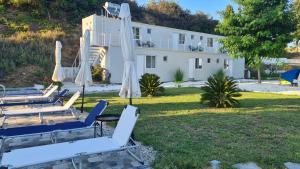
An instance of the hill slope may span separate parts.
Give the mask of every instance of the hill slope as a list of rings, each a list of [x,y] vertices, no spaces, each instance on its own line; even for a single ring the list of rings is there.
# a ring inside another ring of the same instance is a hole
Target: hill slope
[[[81,19],[92,14],[101,12],[101,7],[105,1],[101,0],[89,0],[85,1],[77,0],[68,0],[62,1],[56,0],[52,1],[48,0],[43,1],[33,0],[0,0],[0,78],[0,82],[11,87],[16,86],[29,86],[36,83],[50,82],[50,79],[54,64],[54,55],[55,41],[59,40],[63,42],[62,56],[63,54],[62,62],[63,66],[71,66],[76,55],[79,49],[79,38],[81,35]],[[196,14],[192,14],[187,10],[182,9],[179,5],[173,2],[164,1],[154,2],[149,1],[148,6],[139,6],[134,2],[126,0],[110,0],[117,3],[126,2],[130,3],[133,20],[140,22],[196,31],[210,33],[214,33],[214,29],[218,21],[214,20],[208,16],[200,12]],[[21,72],[24,72],[18,76],[15,75]]]

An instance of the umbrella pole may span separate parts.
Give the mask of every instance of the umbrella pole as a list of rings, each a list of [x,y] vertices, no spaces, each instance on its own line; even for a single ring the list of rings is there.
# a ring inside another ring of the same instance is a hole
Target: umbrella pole
[[[132,105],[132,98],[129,98],[129,105]]]
[[[84,102],[85,90],[85,85],[83,85],[83,94],[81,108],[81,113],[83,113],[83,106]]]

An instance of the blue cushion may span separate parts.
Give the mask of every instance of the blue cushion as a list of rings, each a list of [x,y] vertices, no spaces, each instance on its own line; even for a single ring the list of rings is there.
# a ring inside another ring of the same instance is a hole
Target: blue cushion
[[[23,135],[39,133],[49,132],[52,131],[50,126],[48,125],[36,125],[34,126],[29,126],[19,127],[3,129],[0,129],[1,136],[10,136]]]
[[[72,122],[58,123],[52,126],[51,128],[54,130],[67,130],[71,129],[80,128],[86,127],[84,123],[80,121],[74,121]]]
[[[89,114],[84,122],[86,126],[88,126],[92,125],[98,115],[101,115],[105,109],[107,105],[107,101],[103,100],[100,100],[100,101],[92,110]]]
[[[10,128],[4,129],[0,129],[0,135],[3,136],[13,136],[22,135],[35,134],[49,132],[59,130],[67,130],[91,126],[95,120],[96,117],[101,114],[105,109],[107,105],[107,101],[101,100],[92,110],[87,117],[85,121],[86,122],[77,121],[58,123],[51,125],[39,125],[29,126]]]

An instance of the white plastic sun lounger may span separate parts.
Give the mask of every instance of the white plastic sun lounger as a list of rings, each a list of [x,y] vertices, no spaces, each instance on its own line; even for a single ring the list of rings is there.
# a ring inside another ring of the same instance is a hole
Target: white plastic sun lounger
[[[0,100],[2,103],[11,102],[29,101],[34,101],[47,100],[58,88],[59,87],[55,85],[45,93],[42,95],[34,95],[16,96],[12,96],[0,98]]]
[[[60,112],[65,112],[70,110],[73,115],[74,116],[75,116],[74,112],[71,110],[72,106],[75,102],[80,96],[80,92],[78,91],[73,95],[65,105],[61,106],[58,105],[46,107],[36,107],[28,108],[13,110],[4,110],[0,113],[4,116],[2,120],[2,124],[3,124],[7,116],[23,115],[30,114],[39,114],[39,116],[42,123],[42,115],[43,113]]]
[[[81,158],[88,155],[108,152],[117,151],[127,150],[132,156],[136,158],[141,162],[143,161],[129,150],[138,146],[129,144],[130,136],[138,119],[137,108],[129,105],[124,110],[117,125],[112,137],[103,137],[87,139],[77,141],[67,142],[34,147],[14,150],[4,153],[2,157],[1,165],[2,167],[13,168],[25,167],[34,165],[56,161],[58,160],[71,159],[73,164],[74,168],[77,168],[75,163],[75,159],[79,159],[79,168],[82,168]]]

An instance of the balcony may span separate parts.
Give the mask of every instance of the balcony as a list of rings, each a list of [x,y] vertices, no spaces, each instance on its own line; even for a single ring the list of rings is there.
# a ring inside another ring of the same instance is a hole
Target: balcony
[[[190,52],[198,52],[217,53],[223,53],[223,51],[221,52],[218,47],[203,47],[205,46],[200,44],[202,43],[192,43],[188,44],[188,43],[183,44],[179,44],[175,43],[174,42],[171,38],[169,39],[163,39],[153,40],[150,38],[142,38],[142,37],[139,39],[134,39],[134,43],[137,48],[153,48],[165,50],[179,51]]]
[[[219,49],[219,47],[218,46],[212,47],[207,47],[203,45],[200,43],[192,43],[188,44],[187,42],[184,44],[178,44],[173,41],[172,38],[168,39],[162,39],[164,38],[152,40],[151,38],[144,38],[140,37],[140,39],[134,39],[134,43],[137,48],[152,48],[164,50],[178,51],[189,52],[193,52],[197,53],[201,52],[212,53],[220,53],[222,54],[227,53],[223,50]],[[100,34],[91,34],[91,36],[95,36],[91,38],[91,45],[102,46],[108,46],[106,47],[113,46],[120,46],[120,37],[119,35],[98,33]]]

